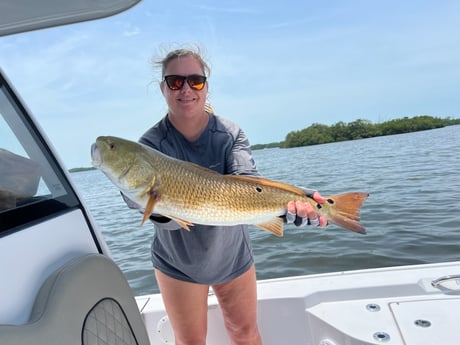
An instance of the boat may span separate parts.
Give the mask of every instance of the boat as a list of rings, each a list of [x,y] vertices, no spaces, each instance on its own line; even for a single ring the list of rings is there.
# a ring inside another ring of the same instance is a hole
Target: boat
[[[160,294],[134,296],[123,274],[112,258],[108,247],[90,212],[44,131],[4,72],[0,70],[0,344],[10,345],[93,344],[174,344],[174,337]],[[460,345],[457,332],[460,303],[460,262],[441,263],[359,270],[262,280],[258,281],[258,321],[264,345],[292,344],[305,345],[365,345],[378,344],[401,345]],[[0,36],[105,17],[129,9],[139,0],[99,1],[7,0],[0,3]],[[224,328],[222,315],[216,298],[211,291],[208,300],[208,345],[230,345]]]

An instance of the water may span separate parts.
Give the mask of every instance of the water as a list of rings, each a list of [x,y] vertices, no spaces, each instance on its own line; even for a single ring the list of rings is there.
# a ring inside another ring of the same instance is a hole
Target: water
[[[449,126],[441,129],[398,135],[290,149],[270,149],[253,152],[260,172],[266,177],[320,190],[323,195],[334,194],[349,191],[365,191],[371,194],[362,209],[361,218],[367,229],[368,235],[361,235],[330,225],[325,229],[310,227],[306,228],[286,227],[284,238],[278,238],[264,231],[251,227],[258,279],[389,266],[429,263],[460,260],[460,126]],[[100,171],[89,171],[71,174],[73,179],[105,238],[115,260],[126,276],[136,295],[158,292],[150,259],[150,245],[154,228],[149,224],[140,227],[141,215],[125,206],[116,189]]]

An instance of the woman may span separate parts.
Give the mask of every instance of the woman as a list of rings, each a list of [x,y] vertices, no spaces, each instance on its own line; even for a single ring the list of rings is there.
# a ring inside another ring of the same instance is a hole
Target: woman
[[[256,276],[251,245],[246,225],[226,227],[195,225],[190,232],[184,231],[177,223],[160,215],[153,215],[151,219],[156,229],[152,247],[152,259],[155,269],[155,274],[174,333],[176,344],[205,344],[207,329],[207,304],[209,285],[213,288],[222,310],[227,331],[233,344],[262,344],[257,325],[257,315]],[[214,115],[206,104],[208,88],[207,77],[210,69],[199,53],[192,50],[179,49],[170,52],[159,63],[162,69],[161,91],[168,105],[168,114],[141,137],[140,142],[176,158],[192,162],[224,174],[235,174],[258,175],[246,135],[238,126],[229,121]],[[326,218],[320,218],[309,204],[290,202],[288,206],[287,222],[307,223],[307,219],[317,225],[326,226]],[[322,203],[326,201],[315,191],[315,201]]]

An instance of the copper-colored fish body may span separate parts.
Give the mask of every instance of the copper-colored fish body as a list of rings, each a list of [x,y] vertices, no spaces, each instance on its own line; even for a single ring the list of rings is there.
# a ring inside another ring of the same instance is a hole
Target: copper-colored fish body
[[[192,163],[175,159],[144,145],[116,137],[98,137],[92,148],[93,165],[103,171],[116,186],[130,199],[144,209],[144,221],[153,213],[160,214],[175,220],[188,231],[193,224],[217,225],[226,226],[240,224],[253,224],[278,236],[283,235],[283,220],[279,217],[285,215],[287,202],[294,200],[299,200],[311,203],[319,213],[326,216],[329,221],[356,232],[365,233],[365,229],[359,222],[359,209],[369,194],[358,192],[327,197],[328,203],[320,205],[306,195],[304,190],[289,184],[258,177],[230,175],[222,175]]]

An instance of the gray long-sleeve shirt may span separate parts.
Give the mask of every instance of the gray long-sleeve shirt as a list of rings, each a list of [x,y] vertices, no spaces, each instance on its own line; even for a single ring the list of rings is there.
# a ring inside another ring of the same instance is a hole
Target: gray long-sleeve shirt
[[[155,268],[176,279],[203,284],[216,284],[225,282],[235,278],[248,270],[253,263],[253,255],[247,225],[229,226],[208,226],[195,224],[189,232],[181,228],[173,220],[165,223],[153,221],[155,228],[155,233],[151,249],[153,264]],[[223,174],[254,175],[259,175],[254,162],[247,137],[244,133],[236,124],[215,115],[209,115],[209,121],[207,127],[198,139],[193,142],[188,141],[181,133],[177,131],[166,116],[154,126],[145,132],[139,141],[168,155],[179,159],[195,163]]]

